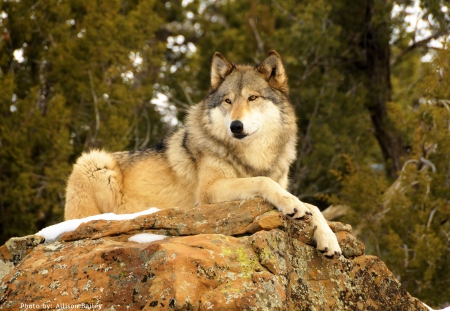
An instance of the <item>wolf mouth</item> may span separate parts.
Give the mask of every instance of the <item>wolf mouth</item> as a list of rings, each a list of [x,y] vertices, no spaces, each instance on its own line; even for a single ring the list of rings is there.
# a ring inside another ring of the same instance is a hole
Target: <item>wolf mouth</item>
[[[239,140],[244,138],[248,136],[248,134],[233,134],[233,137],[239,139]]]

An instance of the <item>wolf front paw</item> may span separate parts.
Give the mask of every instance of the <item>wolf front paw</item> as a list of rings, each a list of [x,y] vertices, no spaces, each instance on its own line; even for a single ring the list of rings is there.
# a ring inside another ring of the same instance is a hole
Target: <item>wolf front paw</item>
[[[317,244],[317,249],[322,253],[328,258],[338,258],[341,256],[342,252],[340,247],[336,236],[328,226],[322,228],[316,228],[314,234],[314,238]]]
[[[281,197],[280,203],[276,204],[277,209],[283,213],[283,215],[288,216],[294,219],[298,220],[302,220],[309,221],[312,216],[311,212],[306,205],[302,203],[299,199],[294,196],[289,194]]]

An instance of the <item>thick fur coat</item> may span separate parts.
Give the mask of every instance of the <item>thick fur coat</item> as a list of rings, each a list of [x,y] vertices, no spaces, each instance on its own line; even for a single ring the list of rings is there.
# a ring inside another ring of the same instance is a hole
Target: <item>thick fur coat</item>
[[[287,191],[289,167],[296,157],[297,127],[295,113],[288,97],[287,77],[281,58],[275,51],[271,51],[257,67],[234,65],[219,53],[214,54],[211,69],[211,90],[204,100],[191,108],[188,113],[185,126],[155,146],[142,150],[112,153],[96,150],[84,154],[77,160],[67,185],[65,219],[81,218],[96,214],[109,212],[120,213],[130,213],[144,210],[150,207],[167,208],[173,207],[190,208],[198,204],[206,204],[245,199],[261,196],[289,217],[310,221],[316,227],[315,236],[318,248],[328,256],[339,256],[341,252],[335,236],[317,207],[304,203]]]

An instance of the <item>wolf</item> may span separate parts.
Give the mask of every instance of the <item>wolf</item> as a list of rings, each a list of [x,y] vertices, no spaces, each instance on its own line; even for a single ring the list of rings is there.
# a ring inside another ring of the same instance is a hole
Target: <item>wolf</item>
[[[314,236],[318,249],[328,257],[337,257],[342,254],[337,239],[318,208],[303,202],[287,191],[289,167],[296,157],[297,129],[295,111],[289,99],[287,76],[281,57],[276,51],[270,51],[262,62],[255,67],[233,64],[217,51],[212,58],[210,91],[204,100],[189,109],[184,127],[163,139],[159,144],[146,149],[112,153],[101,150],[95,150],[82,154],[75,164],[68,181],[66,192],[65,219],[83,218],[91,215],[110,212],[121,214],[141,211],[153,206],[160,208],[180,207],[187,208],[200,204],[210,204],[236,200],[243,200],[261,196],[285,215],[295,219],[309,221],[315,229]]]

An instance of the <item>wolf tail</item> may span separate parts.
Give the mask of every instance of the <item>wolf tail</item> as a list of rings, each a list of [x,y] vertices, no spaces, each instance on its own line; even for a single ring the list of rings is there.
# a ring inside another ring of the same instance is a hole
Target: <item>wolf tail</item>
[[[83,154],[74,165],[73,171],[68,180],[66,192],[65,216],[65,220],[81,218],[97,214],[115,211],[121,202],[122,174],[118,163],[111,153],[100,150],[93,150]]]

